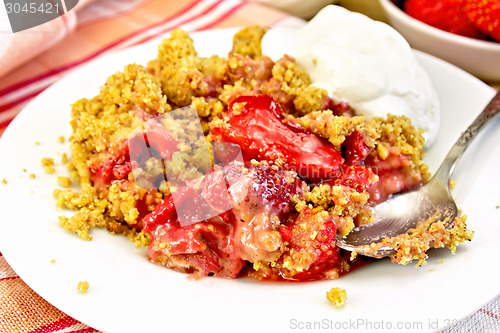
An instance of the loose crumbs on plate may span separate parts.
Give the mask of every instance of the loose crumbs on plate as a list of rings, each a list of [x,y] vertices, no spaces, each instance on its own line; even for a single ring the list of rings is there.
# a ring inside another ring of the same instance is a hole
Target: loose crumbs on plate
[[[202,127],[210,140],[210,128],[224,122],[219,117],[235,97],[243,95],[270,94],[282,105],[287,117],[332,143],[338,150],[349,135],[356,131],[365,133],[366,144],[371,148],[374,160],[391,161],[391,157],[405,155],[405,177],[428,180],[430,176],[428,168],[423,162],[423,149],[424,141],[421,130],[415,129],[408,117],[388,115],[387,119],[375,118],[369,120],[356,116],[335,115],[332,111],[322,111],[328,94],[325,90],[312,86],[310,76],[291,58],[286,56],[275,62],[261,54],[260,40],[267,29],[259,27],[243,28],[235,35],[232,50],[226,58],[217,56],[205,58],[198,55],[187,32],[177,29],[161,43],[157,57],[144,66],[132,64],[108,78],[96,97],[79,99],[72,106],[71,161],[65,153],[61,159],[71,173],[71,179],[82,186],[79,192],[68,189],[54,189],[58,207],[77,211],[70,217],[61,216],[59,220],[62,226],[87,240],[93,239],[88,232],[93,228],[105,228],[114,233],[124,234],[138,246],[149,246],[150,236],[136,227],[142,222],[137,207],[142,205],[148,213],[171,192],[166,183],[157,189],[147,190],[136,185],[132,173],[109,184],[95,183],[91,180],[91,169],[113,160],[123,152],[125,139],[144,124],[141,117],[163,115],[166,120],[168,111],[187,106],[196,108]],[[339,186],[322,185],[314,188],[305,194],[304,198],[294,202],[297,212],[310,208],[318,217],[328,213],[339,218],[336,225],[340,235],[347,235],[354,226],[369,223],[373,218],[366,204],[370,195]],[[458,217],[450,231],[439,224],[388,241],[397,248],[393,261],[404,264],[414,259],[421,265],[426,259],[425,251],[432,247],[449,247],[454,253],[457,243],[472,239],[472,232],[465,228],[465,217]],[[305,271],[304,263],[311,261],[305,249],[288,257],[289,272]],[[169,164],[176,177],[189,170],[191,165],[200,165],[201,161],[195,156]],[[335,304],[344,305],[346,294],[341,288],[331,288],[326,297]],[[272,263],[256,262],[259,271],[273,271]],[[169,133],[180,142],[191,136],[187,129],[184,133]],[[211,86],[207,82],[217,82],[227,77],[227,82],[222,86]],[[155,173],[158,168],[154,165],[148,165],[148,172]],[[333,270],[328,277],[335,278],[342,272]],[[69,177],[62,185],[69,184]]]
[[[44,157],[46,158],[42,158],[41,162],[44,167],[46,172],[49,173],[53,173],[55,172],[54,163],[54,159],[52,158]]]
[[[347,291],[338,287],[333,287],[335,288],[331,288],[326,294],[326,297],[328,301],[332,303],[335,307],[340,308],[344,306],[347,298]]]

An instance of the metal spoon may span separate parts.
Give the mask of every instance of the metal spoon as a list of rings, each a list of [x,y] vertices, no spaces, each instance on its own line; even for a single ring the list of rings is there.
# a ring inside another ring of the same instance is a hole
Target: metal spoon
[[[433,177],[424,185],[416,190],[397,195],[390,199],[374,207],[372,211],[374,218],[373,222],[365,226],[353,229],[346,237],[337,236],[337,246],[349,251],[355,251],[359,254],[379,258],[389,256],[394,250],[390,247],[382,247],[374,253],[365,250],[364,246],[374,243],[379,243],[384,239],[406,233],[410,229],[415,227],[418,222],[427,220],[432,217],[434,221],[442,221],[446,224],[451,223],[458,214],[458,209],[450,191],[449,182],[458,160],[482,127],[500,111],[500,92],[498,92],[468,128],[459,138],[449,152]]]

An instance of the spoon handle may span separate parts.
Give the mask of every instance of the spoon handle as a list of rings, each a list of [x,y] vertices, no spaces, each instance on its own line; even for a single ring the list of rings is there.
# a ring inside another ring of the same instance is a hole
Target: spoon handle
[[[482,127],[497,114],[500,113],[500,91],[495,95],[484,109],[458,139],[445,158],[443,162],[437,171],[434,177],[447,182],[451,176],[457,163],[457,162],[471,142],[476,136]]]

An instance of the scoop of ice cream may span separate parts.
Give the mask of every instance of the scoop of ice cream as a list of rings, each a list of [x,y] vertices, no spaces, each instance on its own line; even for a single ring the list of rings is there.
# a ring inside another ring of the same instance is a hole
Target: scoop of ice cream
[[[413,125],[424,130],[424,136],[428,146],[433,142],[438,132],[440,119],[439,100],[428,75],[419,63],[409,45],[401,35],[387,24],[373,20],[361,14],[351,12],[339,6],[329,5],[322,10],[309,22],[299,29],[275,28],[267,32],[262,41],[263,53],[276,60],[286,54],[292,56],[310,75],[314,85],[325,89],[334,100],[349,103],[357,113],[368,118],[377,116],[384,117],[389,113],[395,115],[407,115],[412,121]]]

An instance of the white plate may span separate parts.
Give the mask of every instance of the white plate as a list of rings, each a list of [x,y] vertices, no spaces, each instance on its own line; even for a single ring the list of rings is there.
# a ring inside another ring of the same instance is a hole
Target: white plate
[[[64,170],[59,161],[62,152],[68,152],[68,143],[58,143],[58,136],[70,137],[70,104],[79,98],[95,96],[106,77],[131,62],[145,63],[156,55],[157,41],[101,58],[80,68],[52,86],[35,99],[13,122],[0,140],[0,179],[7,178],[8,184],[0,184],[0,250],[12,267],[27,284],[48,301],[69,315],[97,329],[109,332],[146,332],[187,331],[222,332],[231,330],[240,332],[271,331],[278,332],[306,330],[312,325],[318,330],[364,330],[431,331],[455,322],[478,309],[499,293],[497,242],[500,232],[500,210],[495,207],[500,204],[498,166],[500,162],[500,131],[494,131],[500,124],[499,117],[477,139],[457,169],[455,194],[468,217],[469,225],[476,233],[473,242],[460,246],[455,257],[447,250],[432,251],[428,265],[419,268],[395,265],[385,260],[364,267],[338,280],[303,283],[261,283],[246,279],[227,280],[215,278],[205,278],[199,281],[188,280],[185,275],[151,264],[146,258],[146,250],[135,248],[125,237],[111,235],[103,230],[92,231],[93,241],[84,241],[64,230],[57,224],[58,216],[65,213],[56,209],[52,192],[56,185],[56,176],[44,173],[40,161],[42,157],[54,157],[60,174]],[[448,149],[493,94],[492,89],[461,70],[425,54],[416,54],[431,75],[442,103],[443,123],[437,142],[428,152],[427,161],[434,171]],[[217,53],[224,55],[230,47],[233,30],[200,32],[194,35],[197,48],[202,55]],[[344,308],[337,309],[327,302],[325,294],[332,286],[347,289],[348,299]],[[91,284],[88,292],[82,295],[77,290],[77,282],[85,280]],[[36,174],[35,180],[29,177],[30,172]]]

